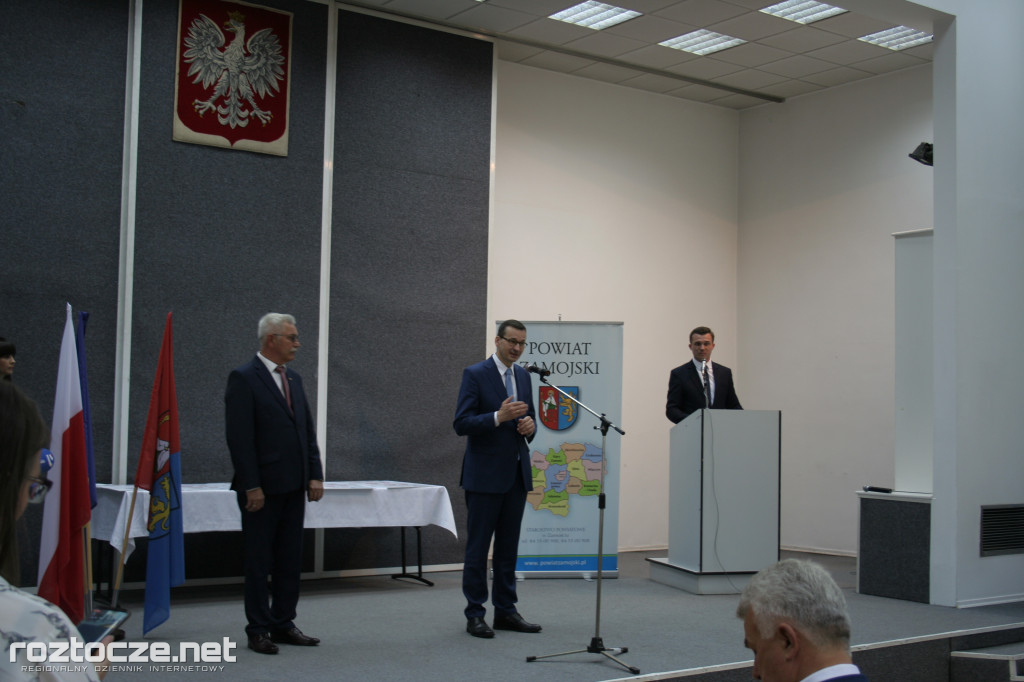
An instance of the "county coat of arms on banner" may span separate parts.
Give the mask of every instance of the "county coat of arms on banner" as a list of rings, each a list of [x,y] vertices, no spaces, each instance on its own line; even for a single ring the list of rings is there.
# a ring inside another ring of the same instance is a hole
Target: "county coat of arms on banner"
[[[539,389],[539,399],[541,419],[542,423],[548,428],[556,431],[565,430],[574,424],[578,415],[576,403],[560,394],[555,388],[542,386]],[[561,386],[562,390],[579,400],[579,386]]]
[[[219,0],[180,0],[173,135],[173,140],[287,156],[288,145],[291,56],[291,13],[244,3]]]

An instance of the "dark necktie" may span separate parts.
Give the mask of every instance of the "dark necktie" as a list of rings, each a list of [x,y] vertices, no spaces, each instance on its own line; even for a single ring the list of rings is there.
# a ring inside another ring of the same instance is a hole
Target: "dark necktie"
[[[703,382],[706,401],[706,408],[710,408],[712,403],[710,379],[706,363],[703,369]]]
[[[290,410],[292,410],[292,402],[291,400],[289,382],[286,373],[285,367],[282,364],[276,367],[276,371],[280,374],[282,383],[282,390],[287,404]]]

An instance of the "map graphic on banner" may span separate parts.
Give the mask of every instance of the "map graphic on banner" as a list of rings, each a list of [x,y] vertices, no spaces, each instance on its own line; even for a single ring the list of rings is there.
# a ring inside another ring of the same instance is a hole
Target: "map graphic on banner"
[[[533,492],[528,494],[527,501],[536,511],[545,510],[560,516],[567,517],[570,511],[570,496],[597,496],[601,491],[603,456],[599,446],[586,443],[564,443],[558,451],[551,447],[546,455],[536,451],[532,453],[531,462],[533,473]]]
[[[525,366],[534,365],[551,372],[546,384],[533,376],[533,387],[537,416],[537,432],[530,446],[532,489],[527,495],[516,571],[557,574],[594,572],[598,568],[599,495],[605,493],[605,542],[602,571],[617,570],[619,435],[610,429],[606,443],[607,453],[602,451],[599,419],[556,390],[555,386],[616,423],[621,409],[622,361],[622,323],[527,322],[527,345],[519,362]]]

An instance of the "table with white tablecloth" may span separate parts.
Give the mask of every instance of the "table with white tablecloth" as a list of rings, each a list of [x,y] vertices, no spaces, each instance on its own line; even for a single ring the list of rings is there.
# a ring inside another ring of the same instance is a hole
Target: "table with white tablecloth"
[[[448,492],[444,486],[392,481],[326,481],[324,498],[317,502],[306,502],[305,528],[412,527],[418,531],[422,526],[435,525],[444,528],[458,537]],[[139,489],[131,515],[127,546],[124,546],[125,530],[133,495],[133,485],[97,484],[98,505],[92,512],[92,536],[106,542],[127,558],[135,548],[134,538],[148,536],[147,525],[149,493]],[[228,483],[182,484],[182,519],[185,533],[241,530],[241,516],[235,491],[230,490]],[[405,570],[404,537],[403,531],[403,575]]]

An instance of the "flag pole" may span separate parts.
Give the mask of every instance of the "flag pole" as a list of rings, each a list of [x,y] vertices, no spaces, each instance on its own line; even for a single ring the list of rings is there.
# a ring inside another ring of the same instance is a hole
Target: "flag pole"
[[[84,585],[84,613],[86,618],[90,617],[93,612],[94,604],[92,558],[91,535],[91,520],[82,528],[83,538],[83,561],[85,562],[83,574],[85,580]]]
[[[121,545],[121,549],[118,553],[118,567],[113,588],[112,595],[111,606],[118,605],[119,592],[122,583],[124,566],[126,561],[124,553],[124,549],[128,544],[132,521],[134,516],[134,510],[139,486],[135,485],[133,491],[128,515],[125,524],[125,531],[123,540]]]

